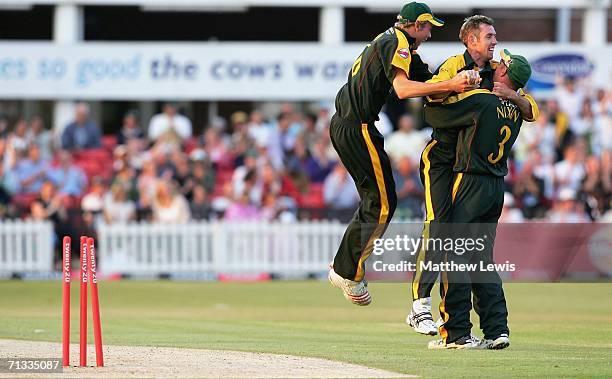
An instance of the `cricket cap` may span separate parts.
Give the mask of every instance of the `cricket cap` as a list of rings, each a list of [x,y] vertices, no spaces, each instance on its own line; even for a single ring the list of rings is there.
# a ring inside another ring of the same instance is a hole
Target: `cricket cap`
[[[415,22],[423,22],[427,21],[436,26],[443,26],[445,22],[440,19],[435,17],[430,7],[424,3],[412,2],[407,4],[406,4],[401,8],[400,12],[397,17],[397,18],[400,23]]]
[[[505,64],[508,69],[508,75],[512,82],[519,88],[523,88],[529,80],[532,71],[529,63],[525,57],[518,55],[514,55],[510,53],[507,49],[503,49],[500,53],[502,62]]]

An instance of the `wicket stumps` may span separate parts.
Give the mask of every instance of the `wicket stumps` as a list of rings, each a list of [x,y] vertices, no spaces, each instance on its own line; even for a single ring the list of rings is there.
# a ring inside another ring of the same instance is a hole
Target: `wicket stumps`
[[[80,331],[80,355],[79,366],[83,367],[87,366],[87,283],[89,282],[91,287],[92,301],[92,314],[94,333],[94,338],[96,357],[96,366],[101,367],[104,365],[103,360],[102,337],[97,283],[96,268],[95,239],[82,236],[80,240]],[[70,337],[70,292],[71,270],[71,238],[67,236],[63,238],[62,248],[63,256],[63,272],[62,279],[63,283],[62,300],[63,304],[62,319],[62,358],[63,366],[66,367],[70,365],[69,353]]]

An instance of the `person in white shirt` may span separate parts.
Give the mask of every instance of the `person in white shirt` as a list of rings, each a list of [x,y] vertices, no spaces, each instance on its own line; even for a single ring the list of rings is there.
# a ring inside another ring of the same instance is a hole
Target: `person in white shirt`
[[[504,201],[501,215],[498,223],[520,223],[524,222],[523,214],[520,209],[516,208],[513,195],[505,191],[504,196]]]
[[[579,138],[565,149],[564,154],[564,159],[554,165],[554,177],[555,187],[558,191],[562,188],[569,188],[575,191],[580,189],[582,181],[586,174],[584,166],[585,161],[586,143],[584,140]]]
[[[391,121],[385,112],[380,112],[378,116],[380,118],[374,122],[374,124],[377,129],[383,136],[387,136],[391,134],[393,131],[393,125]]]
[[[152,117],[149,124],[148,133],[148,138],[152,141],[156,141],[162,137],[170,138],[173,137],[182,140],[189,139],[192,135],[192,123],[187,117],[177,113],[177,109],[175,105],[171,103],[165,103],[163,107],[163,112]]]
[[[359,196],[352,178],[342,164],[338,163],[334,169],[326,178],[323,185],[323,189],[324,201],[327,206],[333,209],[345,209],[354,208],[359,201]]]
[[[156,191],[152,206],[154,222],[169,224],[180,224],[188,222],[191,217],[190,210],[186,199],[175,191],[167,182],[159,181],[156,186]]]
[[[425,147],[427,141],[424,137],[424,135],[414,130],[414,120],[412,116],[408,114],[405,114],[398,119],[398,130],[390,135],[385,143],[385,148],[392,159],[397,162],[403,157],[409,157],[412,162],[419,162],[421,153]]]
[[[560,190],[557,200],[554,204],[553,209],[548,214],[548,222],[553,223],[582,223],[589,222],[589,220],[582,205],[577,203],[576,198],[577,192],[570,188],[564,188]]]
[[[570,120],[570,122],[578,117],[585,97],[584,91],[576,85],[575,79],[566,77],[562,84],[558,84],[555,91],[560,110],[566,114]]]

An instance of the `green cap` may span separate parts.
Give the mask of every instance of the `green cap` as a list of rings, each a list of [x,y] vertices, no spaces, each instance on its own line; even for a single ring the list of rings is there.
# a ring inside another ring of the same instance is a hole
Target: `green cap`
[[[519,88],[523,88],[528,81],[531,75],[531,67],[529,63],[525,57],[518,55],[514,55],[510,53],[507,49],[503,49],[500,53],[501,57],[501,61],[505,64],[508,69],[508,73],[509,77],[514,84]]]
[[[422,22],[427,21],[436,26],[443,26],[445,22],[435,17],[430,7],[423,3],[412,2],[403,6],[397,18],[400,23],[415,22],[417,21]]]

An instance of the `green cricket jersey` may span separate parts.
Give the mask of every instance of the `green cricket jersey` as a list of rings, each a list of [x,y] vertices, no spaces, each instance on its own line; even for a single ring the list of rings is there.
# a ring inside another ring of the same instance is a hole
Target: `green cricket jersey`
[[[414,39],[402,30],[392,27],[379,35],[370,43],[366,46],[361,55],[356,59],[348,76],[348,81],[339,91],[335,101],[336,113],[343,119],[357,121],[361,123],[369,123],[378,120],[378,115],[392,89],[392,85],[395,75],[394,66],[404,71],[409,79],[417,81],[426,81],[432,76],[427,66],[410,46],[414,43]]]
[[[458,129],[456,160],[453,171],[458,172],[496,176],[503,177],[508,173],[507,162],[508,155],[518,135],[523,119],[519,108],[509,100],[503,100],[487,90],[478,89],[464,93],[462,101],[441,105],[425,107],[425,121],[441,130],[447,128]]]
[[[427,82],[435,83],[451,79],[461,71],[477,69],[477,65],[466,49],[463,54],[456,55],[449,58],[434,72],[433,77]],[[481,78],[480,89],[493,90],[493,73],[498,64],[495,60],[486,63],[484,67],[479,72]],[[442,142],[454,144],[457,142],[458,130],[452,128],[448,129],[444,128],[439,129],[434,127],[432,138]],[[436,103],[440,102],[447,104],[461,100],[463,94],[458,94],[453,92],[444,98],[436,101],[427,96],[428,103]]]

